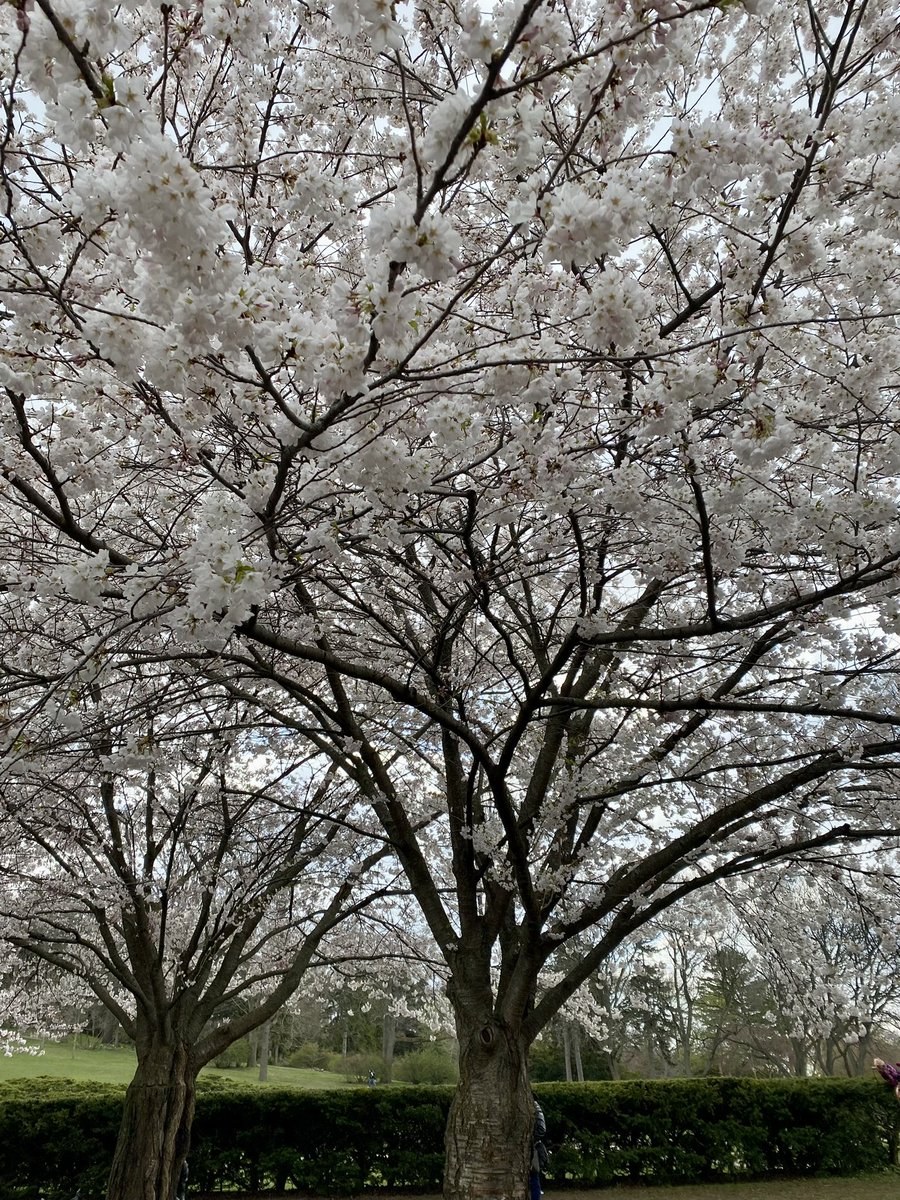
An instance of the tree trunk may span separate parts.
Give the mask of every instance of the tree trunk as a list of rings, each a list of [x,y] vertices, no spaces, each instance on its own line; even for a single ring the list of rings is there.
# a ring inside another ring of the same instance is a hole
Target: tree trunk
[[[872,1027],[866,1024],[863,1035],[853,1049],[853,1070],[848,1070],[848,1074],[852,1074],[858,1077],[864,1077],[869,1075],[873,1056],[872,1037]]]
[[[467,1027],[456,1017],[460,1049],[460,1079],[449,1113],[446,1135],[446,1161],[444,1191],[445,1200],[524,1200],[527,1195],[530,1148],[534,1125],[534,1109],[527,1071],[527,1047],[521,1034],[494,1020]]]
[[[792,1037],[789,1041],[791,1047],[794,1066],[794,1075],[802,1078],[808,1076],[808,1060],[806,1044],[802,1039]]]
[[[187,1155],[194,1109],[197,1068],[187,1044],[158,1043],[140,1051],[136,1072],[126,1093],[121,1124],[107,1188],[107,1200],[173,1200],[182,1166]]]
[[[268,1082],[268,1071],[270,1047],[271,1018],[261,1026],[259,1031],[258,1048],[259,1070],[259,1082]]]
[[[830,1036],[825,1039],[822,1055],[823,1059],[824,1073],[829,1077],[835,1075],[835,1043],[833,1037]]]
[[[571,1083],[573,1079],[570,1047],[571,1043],[571,1038],[570,1027],[568,1021],[564,1021],[562,1026],[563,1038],[564,1065],[566,1081]]]
[[[575,1067],[575,1075],[578,1082],[584,1082],[584,1074],[581,1050],[581,1033],[579,1025],[572,1025],[572,1044],[573,1056]]]
[[[392,1077],[392,1069],[396,1037],[396,1016],[389,1011],[384,1014],[382,1033],[382,1050],[383,1074],[385,1082],[390,1082]]]

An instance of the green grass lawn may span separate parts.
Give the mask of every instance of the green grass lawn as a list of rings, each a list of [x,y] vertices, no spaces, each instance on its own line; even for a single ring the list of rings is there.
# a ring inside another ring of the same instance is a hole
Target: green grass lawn
[[[697,1186],[682,1186],[647,1188],[622,1187],[610,1189],[552,1191],[549,1183],[545,1200],[896,1200],[900,1194],[900,1176],[896,1173],[861,1178],[836,1178],[755,1183],[715,1184]],[[362,1200],[439,1200],[438,1196],[399,1196],[374,1194]],[[261,1195],[255,1200],[271,1200],[270,1196]],[[200,1197],[199,1200],[217,1200],[217,1197]]]
[[[835,1178],[757,1183],[719,1184],[646,1188],[625,1186],[611,1189],[553,1191],[548,1182],[545,1200],[896,1200],[900,1194],[900,1176],[896,1173],[860,1178]],[[432,1196],[374,1197],[370,1200],[440,1200]],[[268,1200],[263,1195],[257,1200]]]
[[[131,1080],[135,1069],[135,1055],[130,1048],[105,1047],[93,1049],[74,1048],[69,1044],[47,1044],[42,1055],[16,1054],[10,1057],[0,1057],[0,1081],[43,1076],[126,1084]],[[248,1085],[331,1089],[351,1086],[342,1075],[318,1070],[269,1066],[268,1084],[259,1084],[257,1069],[227,1069],[205,1068],[203,1073],[216,1078],[229,1078]]]
[[[569,1193],[562,1191],[552,1197],[548,1191],[546,1200],[643,1200],[896,1200],[900,1192],[900,1178],[896,1173],[862,1178],[835,1178],[771,1182],[649,1188],[604,1189],[590,1192]]]
[[[268,1080],[266,1084],[260,1084],[258,1078],[258,1069],[225,1069],[205,1068],[202,1073],[218,1078],[226,1077],[244,1084],[264,1087],[268,1086],[291,1087],[324,1090],[357,1086],[363,1086],[349,1081],[341,1074],[314,1069],[292,1068],[270,1065],[268,1069]]]

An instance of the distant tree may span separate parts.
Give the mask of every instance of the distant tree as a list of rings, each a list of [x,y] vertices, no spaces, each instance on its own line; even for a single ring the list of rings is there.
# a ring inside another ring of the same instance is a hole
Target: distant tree
[[[756,948],[758,969],[770,992],[773,1026],[783,1035],[791,1049],[789,1071],[803,1076],[813,1070],[826,1074],[864,1075],[870,1071],[872,1059],[900,1020],[900,983],[896,974],[897,936],[891,896],[897,884],[880,870],[870,883],[864,876],[847,881],[833,876],[784,879],[746,910],[746,929]]]
[[[699,1051],[702,1055],[704,1072],[732,1075],[781,1074],[773,1058],[773,1040],[771,994],[746,941],[740,934],[740,924],[735,921],[729,930],[730,936],[726,942],[708,953],[703,966],[697,1003],[701,1026]]]
[[[677,910],[660,921],[658,944],[670,990],[667,1007],[668,1019],[672,1040],[673,1069],[680,1075],[685,1077],[704,1072],[708,1064],[698,1062],[700,1047],[700,1000],[702,971],[722,926],[715,909],[709,903]]]

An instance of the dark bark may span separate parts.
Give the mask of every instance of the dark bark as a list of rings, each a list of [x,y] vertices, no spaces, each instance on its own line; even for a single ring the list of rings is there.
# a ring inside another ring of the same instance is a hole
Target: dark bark
[[[270,1044],[271,1018],[261,1026],[258,1032],[258,1042],[259,1082],[268,1082],[268,1071],[270,1052]]]
[[[866,1024],[864,1033],[857,1044],[847,1048],[850,1059],[847,1072],[849,1076],[864,1077],[869,1076],[875,1051],[873,1043],[873,1028]]]
[[[190,1131],[194,1113],[196,1081],[199,1068],[187,1044],[180,1042],[158,1042],[139,1050],[137,1070],[126,1094],[121,1125],[107,1188],[107,1200],[174,1200],[180,1172],[189,1149]]]
[[[789,1042],[791,1049],[794,1067],[794,1075],[798,1077],[806,1077],[809,1072],[809,1067],[807,1049],[805,1042],[799,1038],[790,1038]]]
[[[446,1136],[446,1159],[444,1193],[447,1200],[525,1200],[534,1114],[527,1070],[527,1045],[520,1031],[498,1021],[466,1021],[456,1016],[460,1050],[460,1081],[449,1112]]]
[[[392,1071],[396,1038],[396,1016],[389,1011],[384,1014],[382,1032],[382,1050],[383,1074],[385,1082],[390,1082],[392,1075]]]

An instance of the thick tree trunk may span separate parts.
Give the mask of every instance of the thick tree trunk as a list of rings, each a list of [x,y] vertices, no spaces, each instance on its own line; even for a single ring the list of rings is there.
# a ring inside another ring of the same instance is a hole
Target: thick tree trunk
[[[460,1048],[460,1081],[450,1109],[446,1135],[446,1163],[444,1189],[445,1200],[524,1200],[527,1195],[530,1148],[534,1124],[534,1109],[527,1071],[527,1047],[521,1034],[494,1020],[466,1029],[458,1017],[457,1024]]]
[[[107,1188],[107,1200],[174,1200],[180,1173],[188,1151],[191,1125],[194,1112],[196,1079],[198,1071],[188,1046],[182,1043],[157,1043],[139,1052],[137,1069],[126,1094],[123,1115]]]

